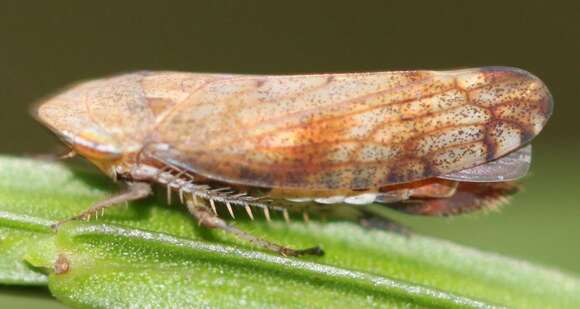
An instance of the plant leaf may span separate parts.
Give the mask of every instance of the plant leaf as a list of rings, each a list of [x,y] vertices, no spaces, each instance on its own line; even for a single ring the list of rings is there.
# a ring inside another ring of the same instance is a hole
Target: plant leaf
[[[2,254],[0,258],[0,280],[5,283],[42,284],[46,278],[42,273],[49,273],[48,286],[58,299],[77,307],[112,307],[145,306],[178,307],[192,306],[231,307],[243,305],[266,307],[352,307],[357,306],[380,307],[485,307],[502,306],[535,308],[580,306],[580,280],[572,276],[523,262],[463,247],[444,241],[418,236],[408,238],[376,230],[368,231],[350,223],[296,223],[235,221],[239,227],[267,239],[297,247],[321,244],[327,253],[325,257],[286,258],[262,252],[219,231],[208,231],[199,227],[183,210],[162,206],[154,199],[133,204],[127,209],[118,208],[110,211],[101,219],[90,223],[76,222],[64,225],[56,233],[50,229],[50,224],[78,213],[116,189],[106,178],[92,172],[59,164],[0,157],[0,230]],[[68,269],[58,274],[52,272],[56,259]]]

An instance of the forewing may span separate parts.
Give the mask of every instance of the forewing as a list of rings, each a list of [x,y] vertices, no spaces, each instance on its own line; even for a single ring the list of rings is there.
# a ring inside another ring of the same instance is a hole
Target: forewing
[[[530,168],[532,155],[531,150],[531,144],[524,147],[497,159],[474,167],[465,169],[452,173],[441,176],[438,178],[466,182],[498,182],[513,181],[523,177],[526,175]]]
[[[172,108],[159,124],[152,139],[148,154],[158,159],[203,176],[225,182],[262,187],[283,187],[313,190],[363,189],[445,175],[498,158],[528,142],[539,133],[550,115],[552,107],[551,97],[543,82],[528,73],[514,68],[484,68],[444,72],[420,71],[284,76],[240,76],[208,82]]]

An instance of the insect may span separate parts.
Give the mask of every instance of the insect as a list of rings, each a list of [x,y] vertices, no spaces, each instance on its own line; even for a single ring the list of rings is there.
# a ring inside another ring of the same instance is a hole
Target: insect
[[[339,213],[342,209],[369,226],[389,226],[390,221],[370,211],[368,205],[379,204],[413,214],[432,215],[452,215],[495,206],[518,189],[515,180],[527,174],[531,159],[530,142],[543,128],[552,112],[553,102],[548,89],[538,78],[523,70],[506,67],[486,67],[449,71],[412,71],[274,76],[184,73],[178,72],[138,72],[80,83],[40,104],[36,110],[37,118],[60,137],[73,153],[83,156],[112,178],[127,183],[126,190],[96,204],[72,219],[87,219],[108,207],[124,202],[144,198],[152,193],[151,183],[167,187],[168,200],[174,193],[204,227],[222,229],[262,247],[286,255],[323,254],[319,247],[298,250],[272,243],[235,228],[217,214],[226,210],[232,216],[240,209],[253,219],[256,208],[269,220],[273,211],[288,219],[290,211]]]

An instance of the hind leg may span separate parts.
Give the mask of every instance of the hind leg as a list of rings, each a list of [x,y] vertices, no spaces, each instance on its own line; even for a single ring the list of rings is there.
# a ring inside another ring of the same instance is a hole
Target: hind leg
[[[199,224],[207,228],[214,229],[220,229],[228,233],[230,233],[257,246],[280,254],[284,256],[294,256],[309,255],[322,256],[324,253],[320,247],[315,247],[304,249],[294,249],[273,243],[245,232],[233,226],[228,224],[220,218],[202,201],[194,197],[186,199],[186,204],[189,211],[199,222]]]

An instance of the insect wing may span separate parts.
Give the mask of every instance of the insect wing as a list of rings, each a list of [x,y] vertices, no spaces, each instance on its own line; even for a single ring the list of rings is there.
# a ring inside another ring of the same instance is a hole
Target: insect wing
[[[363,189],[446,175],[499,158],[527,143],[541,131],[552,111],[551,96],[544,84],[534,76],[518,69],[496,67],[443,72],[419,71],[283,76],[241,76],[213,81],[197,89],[165,115],[155,131],[152,142],[166,147],[152,149],[149,154],[162,161],[218,181],[261,187],[284,187],[314,190]]]
[[[532,155],[531,150],[531,145],[527,145],[527,146],[517,150],[503,157],[477,166],[441,176],[437,178],[466,182],[500,182],[516,180],[523,177],[528,173],[531,163],[531,159]]]

